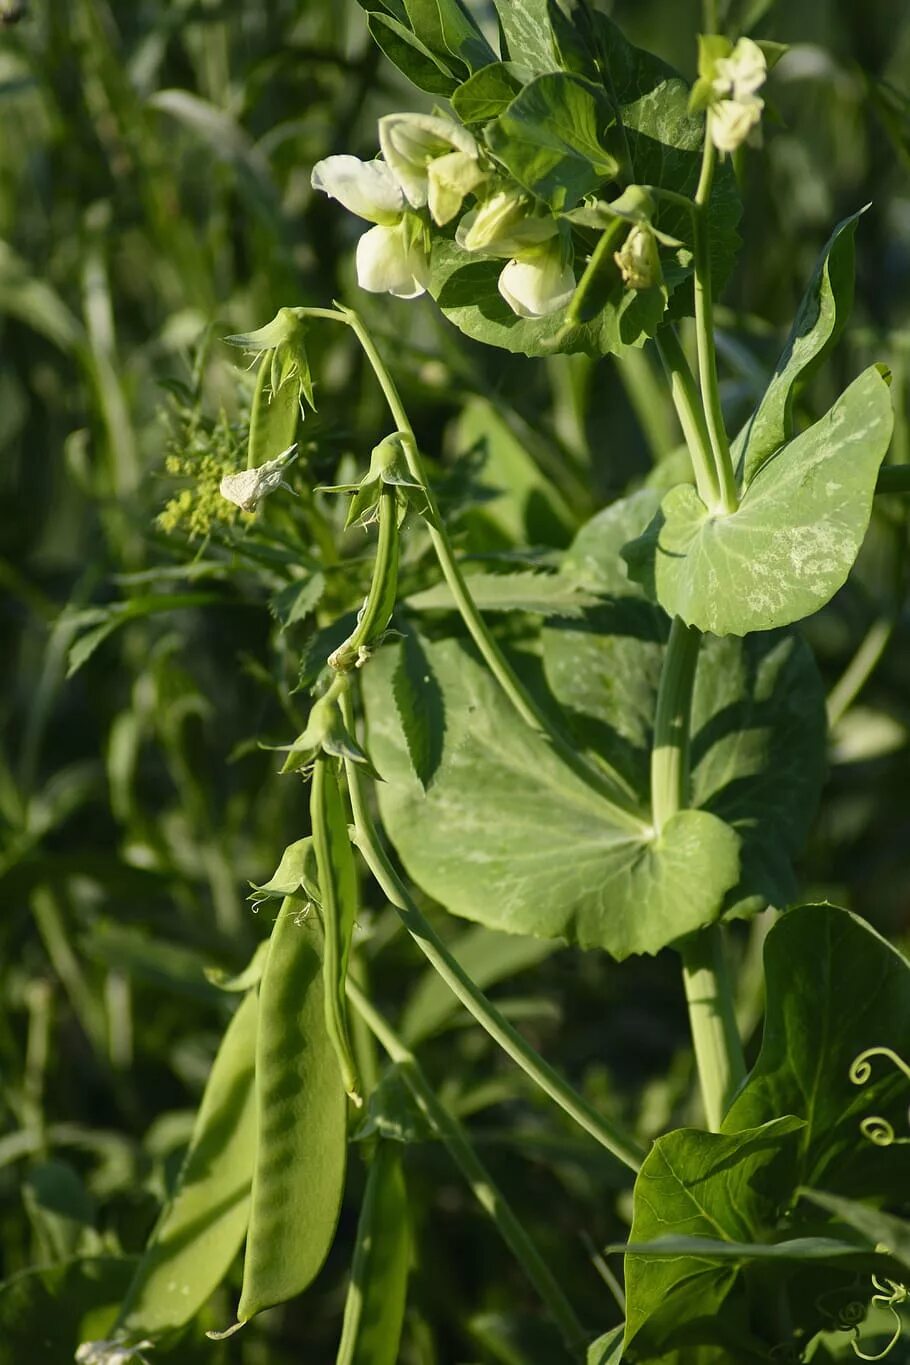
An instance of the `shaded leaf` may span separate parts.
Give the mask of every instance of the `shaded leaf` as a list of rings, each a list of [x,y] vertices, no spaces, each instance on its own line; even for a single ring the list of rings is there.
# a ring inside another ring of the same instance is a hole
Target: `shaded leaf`
[[[595,600],[561,575],[542,572],[518,572],[509,574],[465,574],[466,585],[476,605],[483,611],[524,611],[534,615],[577,618],[583,614],[585,608],[593,605]],[[442,582],[409,597],[406,604],[414,610],[456,609],[448,584]]]
[[[716,817],[697,811],[683,811],[668,822],[658,840],[649,826],[623,814],[562,764],[542,738],[525,725],[471,652],[454,640],[427,646],[427,653],[441,688],[447,717],[442,760],[431,788],[425,793],[412,771],[401,727],[386,701],[396,659],[392,648],[377,656],[364,678],[371,755],[384,780],[379,805],[388,831],[413,879],[453,912],[502,930],[602,947],[620,959],[634,952],[654,952],[677,937],[718,917],[724,896],[738,878],[739,837]]]
[[[445,716],[443,697],[420,637],[415,632],[408,632],[402,643],[392,681],[392,692],[413,770],[425,791],[434,778],[442,756]]]

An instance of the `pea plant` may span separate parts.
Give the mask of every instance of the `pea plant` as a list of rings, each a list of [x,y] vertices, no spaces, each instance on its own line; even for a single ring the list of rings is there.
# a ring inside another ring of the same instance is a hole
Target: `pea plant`
[[[507,554],[480,569],[452,539],[454,497],[431,453],[422,450],[394,376],[389,346],[352,306],[287,302],[270,323],[230,340],[253,362],[246,468],[216,460],[205,491],[179,495],[163,515],[172,527],[193,507],[202,527],[220,518],[238,557],[311,566],[318,550],[338,570],[331,539],[355,528],[361,539],[347,587],[335,574],[335,617],[310,638],[288,724],[301,697],[310,699],[297,736],[276,745],[288,783],[305,784],[310,831],[276,854],[274,876],[253,890],[254,907],[273,923],[247,968],[221,985],[239,999],[212,1067],[184,1165],[106,1337],[82,1341],[75,1359],[92,1365],[148,1360],[168,1348],[228,1274],[244,1248],[236,1319],[218,1337],[304,1292],[333,1248],[350,1151],[368,1165],[344,1310],[338,1314],[337,1365],[393,1365],[399,1359],[411,1264],[411,1214],[404,1157],[409,1141],[437,1139],[490,1220],[562,1341],[562,1359],[679,1365],[881,1358],[898,1350],[910,1279],[910,967],[900,953],[856,915],[829,903],[800,904],[794,863],[807,839],[824,776],[826,699],[809,645],[797,629],[844,586],[864,542],[876,496],[906,490],[900,466],[883,469],[894,419],[887,367],[872,363],[805,426],[797,400],[847,326],[863,207],[833,227],[764,391],[739,430],[728,430],[716,360],[715,303],[736,262],[740,213],[737,168],[773,99],[773,69],[784,50],[746,36],[703,35],[693,88],[661,60],[634,45],[587,0],[496,0],[497,25],[481,28],[460,0],[362,0],[373,39],[404,75],[440,102],[430,111],[385,114],[372,161],[331,154],[312,167],[312,187],[367,224],[355,248],[360,288],[409,300],[428,292],[443,316],[469,338],[524,357],[533,386],[542,360],[559,354],[612,355],[630,365],[646,343],[657,354],[683,435],[653,478],[596,512],[557,562]],[[557,1259],[541,1253],[459,1118],[421,1068],[415,1019],[392,1023],[372,997],[363,900],[384,896],[447,990],[566,1122],[609,1155],[632,1189],[628,1239],[597,1252],[604,1269],[603,1318],[581,1321]],[[435,909],[546,947],[567,943],[618,962],[667,950],[677,955],[699,1079],[701,1125],[671,1129],[645,1146],[615,1115],[575,1089],[486,994],[484,962],[467,965],[439,930]],[[342,332],[361,352],[385,411],[361,467],[313,487],[304,437],[320,388],[316,349]],[[765,912],[779,911],[764,943],[764,1032],[754,1063],[747,1068],[727,940]],[[305,543],[306,516],[316,504],[340,509],[323,523],[322,545]],[[305,612],[309,580],[289,577],[284,608]],[[623,1284],[602,1257],[622,1256]]]

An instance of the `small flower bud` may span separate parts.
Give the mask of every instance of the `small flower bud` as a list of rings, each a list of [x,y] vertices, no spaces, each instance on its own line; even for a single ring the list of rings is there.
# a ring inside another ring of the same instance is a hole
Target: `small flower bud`
[[[632,227],[621,250],[614,253],[614,260],[621,272],[624,284],[637,291],[648,289],[662,282],[663,276],[656,239],[653,231],[646,223]]]

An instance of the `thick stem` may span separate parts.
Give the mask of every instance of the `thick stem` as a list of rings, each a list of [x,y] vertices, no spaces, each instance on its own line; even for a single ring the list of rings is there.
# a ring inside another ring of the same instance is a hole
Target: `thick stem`
[[[672,326],[666,326],[657,333],[655,342],[670,385],[672,397],[692,461],[699,497],[709,507],[717,506],[720,496],[720,489],[704,414],[704,410],[692,372],[676,332]]]
[[[716,150],[710,136],[710,111],[705,133],[701,172],[693,210],[695,315],[700,387],[714,458],[719,488],[718,505],[712,510],[728,513],[736,510],[738,502],[734,473],[720,399],[713,328],[713,310],[709,230],[709,204],[716,160]]]
[[[356,763],[346,760],[345,766],[355,828],[355,840],[370,871],[421,950],[455,995],[492,1038],[533,1081],[580,1126],[630,1169],[638,1170],[644,1153],[635,1140],[604,1120],[523,1038],[484,995],[450,952],[420,911],[394,867],[370,814],[366,798],[363,773]],[[351,729],[353,722],[350,696],[342,697],[342,710],[346,726]]]
[[[381,1015],[349,978],[347,988],[351,1002],[399,1070],[419,1110],[442,1141],[480,1204],[490,1217],[554,1320],[570,1351],[577,1357],[582,1357],[588,1336],[552,1273],[474,1149],[462,1125],[440,1102],[416,1059]]]
[[[713,925],[687,938],[682,946],[683,974],[693,1043],[707,1125],[711,1131],[717,1132],[733,1094],[745,1075],[745,1065],[735,1017],[732,986],[730,981],[720,926]]]
[[[544,738],[566,766],[589,785],[594,787],[612,807],[611,818],[613,822],[639,834],[643,828],[634,793],[616,773],[608,773],[588,762],[559,730],[555,729],[549,718],[523,685],[488,629],[470,594],[447,537],[408,416],[393,379],[362,321],[352,309],[342,309],[338,313],[303,309],[305,315],[327,316],[346,322],[355,334],[377,378],[400,436],[409,471],[422,490],[427,504],[426,520],[431,541],[439,564],[456,606],[479,652],[513,706],[524,721]]]
[[[692,1037],[707,1125],[716,1132],[730,1099],[746,1071],[736,1023],[732,988],[727,971],[720,926],[713,925],[687,938],[681,946],[683,973]],[[652,810],[658,835],[669,818],[688,805],[688,768],[691,703],[701,634],[675,617],[666,649],[657,702],[652,760]]]
[[[651,790],[652,812],[656,833],[660,834],[667,820],[688,805],[689,734],[692,697],[701,633],[677,617],[673,621],[661,676],[656,709],[654,740],[651,757]]]

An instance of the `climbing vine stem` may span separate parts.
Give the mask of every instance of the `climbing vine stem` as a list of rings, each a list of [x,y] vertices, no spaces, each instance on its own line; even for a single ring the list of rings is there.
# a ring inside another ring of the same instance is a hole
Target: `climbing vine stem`
[[[471,595],[447,537],[433,492],[430,486],[412,427],[395,383],[362,319],[352,309],[340,307],[334,310],[302,308],[295,310],[301,316],[327,318],[347,324],[355,335],[379,383],[397,430],[410,474],[422,490],[426,503],[425,516],[432,545],[457,609],[482,657],[516,711],[527,724],[541,735],[566,765],[589,785],[594,786],[612,807],[612,819],[632,832],[640,833],[643,826],[632,789],[614,772],[609,772],[588,762],[553,723],[524,686],[490,632]]]
[[[537,1053],[484,995],[449,951],[417,906],[395,868],[372,818],[366,797],[364,773],[355,762],[345,759],[345,767],[355,829],[355,841],[370,871],[423,953],[455,995],[492,1038],[532,1080],[580,1126],[630,1169],[638,1170],[644,1153],[635,1140],[608,1122]],[[353,729],[354,717],[350,694],[346,692],[340,698],[343,719],[349,731]]]

